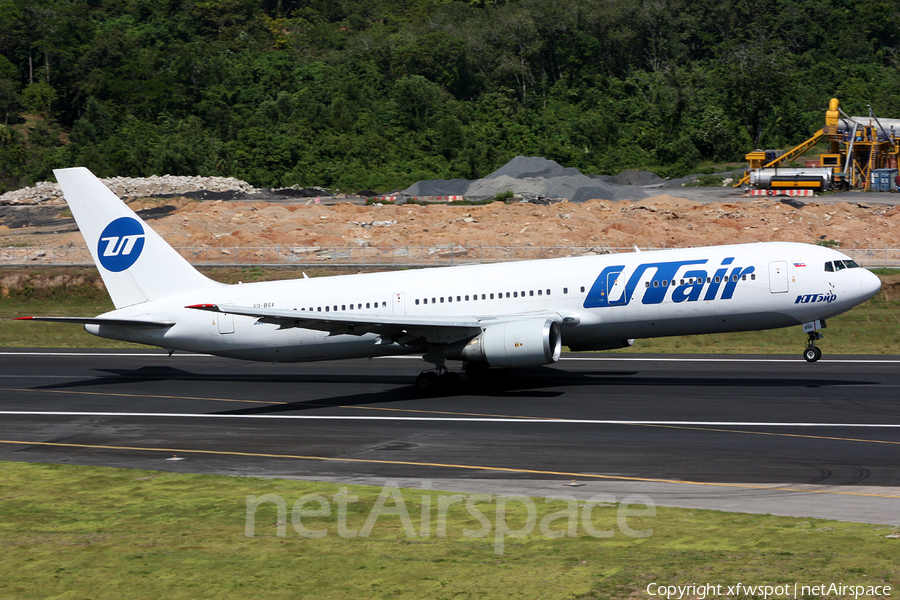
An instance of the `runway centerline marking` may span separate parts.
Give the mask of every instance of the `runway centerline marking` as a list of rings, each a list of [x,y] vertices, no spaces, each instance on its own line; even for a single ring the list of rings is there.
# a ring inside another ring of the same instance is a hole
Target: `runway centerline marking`
[[[736,430],[716,429],[715,426],[804,427],[851,427],[874,428],[900,428],[900,424],[855,424],[762,422],[682,421],[602,420],[573,419],[475,413],[380,407],[344,406],[338,408],[450,415],[463,415],[459,417],[389,417],[338,415],[249,415],[198,413],[134,413],[112,412],[48,411],[0,411],[0,415],[37,416],[45,415],[56,416],[151,417],[279,419],[308,420],[362,420],[452,422],[520,422],[622,425],[691,429],[704,431],[843,441],[900,445],[898,441],[851,438],[770,432],[753,432]],[[109,392],[93,392],[70,390],[39,390],[24,388],[0,388],[4,391],[39,392],[100,396],[215,401],[288,406],[289,402],[244,400],[198,397],[133,394]],[[303,406],[327,408],[329,406],[310,403]]]
[[[483,471],[494,471],[527,474],[550,475],[593,479],[693,485],[747,489],[771,490],[791,492],[889,498],[900,498],[894,495],[780,487],[746,484],[737,484],[626,476],[540,470],[489,466],[406,461],[278,454],[173,448],[114,446],[49,442],[33,442],[17,440],[0,440],[0,444],[79,448],[106,450],[119,450],[213,455],[250,457],[255,458],[274,458],[315,461],[340,462],[405,466],[431,467]]]
[[[127,412],[75,411],[11,411],[0,411],[0,415],[39,416],[81,416],[183,418],[301,420],[390,421],[434,422],[481,422],[619,425],[670,426],[794,427],[807,428],[827,427],[850,428],[900,429],[900,423],[833,423],[817,422],[691,421],[671,420],[581,419],[524,417],[479,417],[475,416],[455,417],[345,415],[279,415],[216,413],[159,413]]]

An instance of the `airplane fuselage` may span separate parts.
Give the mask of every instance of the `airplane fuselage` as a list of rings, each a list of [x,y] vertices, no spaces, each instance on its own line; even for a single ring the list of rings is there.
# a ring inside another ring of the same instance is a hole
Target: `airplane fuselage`
[[[389,340],[375,332],[344,334],[266,323],[252,316],[192,310],[186,307],[200,303],[214,304],[226,311],[229,306],[295,311],[299,315],[426,318],[430,316],[475,318],[487,326],[507,316],[551,315],[559,324],[563,344],[575,349],[606,349],[627,346],[630,339],[777,328],[823,320],[848,310],[878,292],[878,278],[862,268],[842,268],[826,272],[826,264],[848,259],[833,249],[797,243],[762,243],[427,269],[231,285],[186,292],[112,311],[101,317],[175,322],[167,329],[145,329],[93,323],[84,327],[92,334],[174,349],[263,361],[303,361],[423,353],[427,345]]]

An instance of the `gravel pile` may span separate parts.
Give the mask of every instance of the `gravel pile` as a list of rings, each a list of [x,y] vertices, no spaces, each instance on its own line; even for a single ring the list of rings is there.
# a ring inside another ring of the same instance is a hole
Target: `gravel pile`
[[[203,191],[220,193],[231,192],[246,194],[254,194],[259,191],[248,183],[234,178],[218,177],[178,176],[165,175],[142,178],[117,177],[100,180],[120,198],[132,198],[175,195]],[[9,192],[0,196],[0,205],[47,204],[63,203],[63,199],[59,185],[52,182],[40,182],[34,186]]]
[[[417,182],[399,194],[401,198],[439,197],[460,195],[469,200],[478,201],[492,198],[502,193],[510,192],[526,201],[559,200],[564,198],[571,202],[580,203],[591,199],[618,200],[639,200],[649,197],[639,186],[656,184],[664,181],[652,173],[632,171],[620,180],[608,177],[584,175],[577,168],[563,167],[554,161],[539,157],[518,156],[487,177],[475,181],[459,180],[429,180]]]

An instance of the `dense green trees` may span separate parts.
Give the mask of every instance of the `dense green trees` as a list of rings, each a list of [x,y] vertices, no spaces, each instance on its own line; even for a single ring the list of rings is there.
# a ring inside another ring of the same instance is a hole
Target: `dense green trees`
[[[900,117],[900,8],[889,0],[285,0],[0,0],[0,188],[9,189],[50,177],[52,167],[86,165],[101,175],[198,174],[236,175],[258,185],[327,185],[346,189],[403,187],[420,178],[479,177],[518,154],[539,154],[589,172],[610,173],[626,168],[646,168],[672,176],[692,171],[703,161],[739,160],[750,148],[792,145],[820,127],[829,97],[838,96],[848,112],[861,113],[869,103],[883,116]]]

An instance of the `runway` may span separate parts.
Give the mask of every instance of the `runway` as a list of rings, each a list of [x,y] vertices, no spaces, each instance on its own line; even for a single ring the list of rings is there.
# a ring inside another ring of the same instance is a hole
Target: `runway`
[[[260,477],[276,477],[380,485],[393,480],[400,485],[463,492],[582,498],[643,495],[659,506],[681,506],[900,525],[900,357],[826,357],[811,365],[797,357],[570,354],[553,366],[519,371],[483,386],[467,385],[455,393],[423,399],[412,387],[413,378],[425,365],[419,358],[399,358],[299,364],[259,364],[205,356],[146,351],[0,350],[0,460],[79,464]]]

